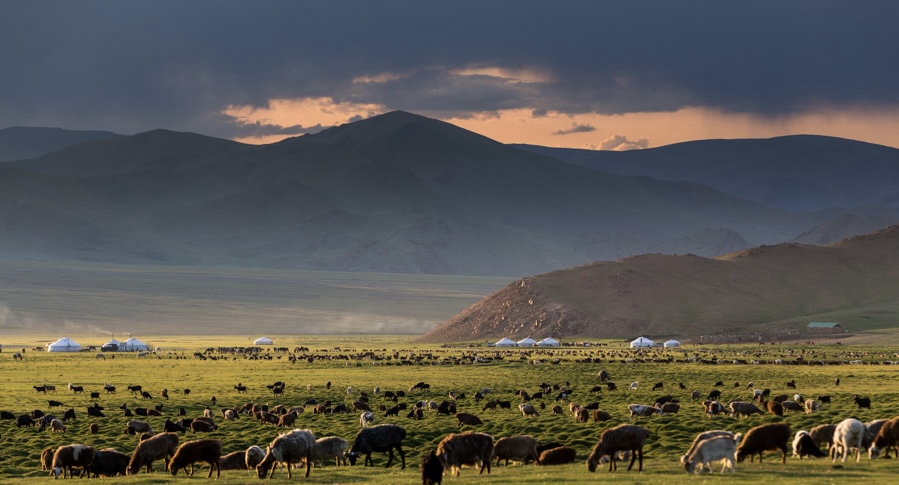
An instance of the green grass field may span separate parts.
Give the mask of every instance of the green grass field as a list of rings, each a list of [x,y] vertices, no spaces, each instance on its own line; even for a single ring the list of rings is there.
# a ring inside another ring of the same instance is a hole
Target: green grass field
[[[219,409],[249,402],[300,406],[309,398],[349,403],[364,390],[405,390],[421,380],[432,385],[429,393],[409,393],[403,401],[410,403],[422,398],[442,402],[450,390],[468,394],[458,403],[459,411],[475,413],[486,423],[476,429],[498,437],[529,433],[541,442],[561,442],[579,450],[576,464],[554,467],[512,465],[495,467],[489,476],[466,468],[459,477],[446,476],[445,483],[576,483],[618,481],[652,484],[711,482],[746,483],[775,479],[798,483],[893,482],[899,461],[882,459],[872,463],[867,457],[836,466],[827,459],[801,460],[790,458],[783,466],[774,452],[766,454],[765,463],[738,463],[736,477],[688,476],[677,461],[697,433],[715,428],[741,432],[764,422],[785,421],[794,431],[853,417],[866,421],[899,416],[899,367],[882,363],[899,360],[894,348],[872,346],[827,345],[687,347],[677,350],[654,350],[635,356],[647,362],[625,362],[634,356],[622,343],[606,343],[602,346],[525,351],[461,345],[449,348],[411,344],[409,336],[275,337],[275,346],[309,346],[311,355],[333,359],[291,362],[285,357],[257,361],[231,356],[207,361],[191,358],[194,352],[225,345],[251,345],[253,339],[243,336],[190,337],[164,336],[142,339],[163,349],[161,356],[141,358],[124,353],[99,361],[93,352],[54,354],[31,350],[41,341],[39,336],[15,337],[26,349],[23,361],[14,361],[9,343],[0,354],[0,372],[4,377],[0,395],[0,409],[19,415],[37,408],[48,412],[48,399],[62,401],[67,407],[79,414],[63,434],[16,427],[12,421],[0,421],[0,479],[4,483],[27,483],[49,479],[37,460],[43,448],[81,442],[98,448],[113,447],[130,454],[138,438],[123,433],[127,420],[119,406],[132,408],[163,404],[165,416],[144,418],[157,430],[182,407],[190,418],[201,415],[207,405],[214,409],[220,429],[208,436],[223,440],[226,452],[269,443],[282,429],[262,425],[246,415],[235,421],[222,421]],[[423,421],[413,421],[401,413],[398,418],[384,418],[384,411],[376,412],[376,423],[392,422],[407,428],[405,471],[396,466],[385,470],[386,455],[374,454],[376,467],[315,467],[310,478],[293,477],[304,483],[420,483],[417,464],[445,435],[459,430],[454,417],[427,412]],[[633,422],[651,429],[643,471],[588,472],[583,462],[603,429],[628,421],[627,404],[650,404],[666,392],[679,399],[682,406],[680,414],[637,419]],[[834,402],[815,414],[790,413],[782,418],[767,415],[739,419],[727,417],[705,418],[700,404],[689,400],[693,389],[708,393],[720,379],[723,400],[752,397],[745,385],[771,389],[772,394],[800,392],[807,397],[829,394]],[[570,400],[584,405],[597,400],[614,418],[607,423],[576,423],[567,411],[568,401],[560,402],[566,412],[553,416],[554,396],[543,400],[547,407],[537,418],[524,418],[515,408],[521,400],[514,393],[521,388],[533,394],[541,383],[566,384],[574,390]],[[359,429],[358,414],[313,415],[311,406],[299,417],[297,427],[310,428],[316,436],[339,435],[351,441]],[[652,362],[668,358],[754,359],[795,361],[800,354],[807,360],[862,361],[866,364],[824,365],[751,365]],[[92,402],[88,395],[74,395],[65,387],[69,383],[84,386],[86,392],[99,391],[107,417],[88,419],[84,408]],[[173,480],[200,480],[179,475],[173,479],[157,461],[154,474],[115,479],[116,483],[155,483]],[[493,389],[488,398],[512,401],[513,410],[483,410],[471,397],[484,386]],[[591,394],[601,369],[607,370],[621,390]],[[242,483],[259,480],[245,472],[225,471],[219,482]],[[155,396],[149,401],[131,395],[125,388],[138,383]],[[858,410],[851,401],[854,394],[872,397],[872,410]],[[277,398],[264,386],[279,380],[287,382],[286,395]],[[368,350],[391,359],[337,359],[336,355],[359,355]],[[38,394],[32,385],[56,384],[57,394]],[[412,355],[426,355],[418,365],[398,365]],[[476,354],[492,362],[460,365]],[[238,394],[233,388],[239,381],[250,388],[248,394]],[[102,391],[106,381],[119,389],[113,396]],[[100,434],[87,434],[90,422],[100,423]],[[276,481],[288,480],[283,469],[275,472]],[[785,382],[796,379],[798,390],[786,389]],[[167,402],[158,396],[163,388],[170,390]],[[393,404],[372,395],[372,404]],[[656,381],[665,384],[662,391],[650,390]],[[632,381],[640,383],[636,391],[626,390]],[[181,441],[197,438],[188,431]],[[346,387],[354,387],[354,395],[347,396]],[[586,357],[602,361],[585,363]],[[205,465],[197,473],[205,477]]]

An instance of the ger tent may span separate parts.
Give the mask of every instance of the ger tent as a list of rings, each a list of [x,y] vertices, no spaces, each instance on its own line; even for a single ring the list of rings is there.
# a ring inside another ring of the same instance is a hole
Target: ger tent
[[[497,347],[511,347],[518,346],[516,342],[508,338],[503,338],[495,343],[496,348]]]
[[[551,337],[548,337],[543,339],[535,344],[538,346],[552,346],[556,347],[560,345],[559,341]]]
[[[674,347],[678,347],[680,346],[680,342],[676,340],[672,339],[667,341],[663,344],[665,348]]]
[[[47,352],[76,352],[81,349],[81,345],[67,337],[64,337],[56,341],[47,345]]]
[[[149,351],[149,345],[137,339],[132,337],[127,340],[120,345],[119,348],[120,351]]]
[[[655,344],[653,341],[647,338],[641,336],[630,343],[630,347],[633,348],[651,347]]]
[[[533,339],[529,337],[527,337],[517,342],[517,345],[521,347],[530,347],[534,346],[537,342]]]
[[[270,338],[264,336],[255,340],[254,343],[256,345],[272,345],[274,341]]]

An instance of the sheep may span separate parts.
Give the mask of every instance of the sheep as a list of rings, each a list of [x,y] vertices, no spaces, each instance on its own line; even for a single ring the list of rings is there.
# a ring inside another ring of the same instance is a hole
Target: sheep
[[[730,412],[729,414],[736,417],[745,416],[749,416],[753,414],[764,414],[764,412],[752,403],[740,401],[736,401],[729,403]]]
[[[361,427],[369,427],[373,424],[375,417],[372,411],[365,411],[360,414],[359,423]]]
[[[605,455],[611,455],[609,472],[617,470],[617,464],[616,453],[622,450],[628,450],[633,452],[627,471],[631,470],[635,460],[639,457],[639,464],[638,471],[642,471],[643,459],[643,447],[650,434],[649,430],[643,427],[629,424],[620,425],[603,431],[597,443],[593,448],[587,460],[588,471],[594,472],[601,458]]]
[[[41,469],[47,471],[52,470],[52,462],[55,451],[55,448],[49,447],[42,450],[40,457]]]
[[[566,446],[558,446],[553,448],[547,449],[541,452],[536,463],[543,466],[550,465],[559,465],[573,463],[576,459],[576,449]]]
[[[72,467],[81,467],[81,471],[80,478],[89,473],[89,469],[94,455],[94,448],[90,446],[81,444],[73,444],[61,446],[54,452],[51,468],[51,473],[56,480],[61,473],[65,479],[68,475],[74,477]]]
[[[247,470],[246,461],[246,450],[238,450],[221,457],[218,462],[218,471],[237,470]]]
[[[861,397],[856,394],[853,397],[853,401],[859,409],[864,408],[871,409],[871,401],[869,397]]]
[[[438,485],[442,483],[442,478],[445,470],[443,464],[433,450],[431,453],[423,457],[420,462],[419,469],[421,473],[423,485]]]
[[[201,462],[209,463],[210,468],[206,478],[210,478],[214,469],[217,477],[220,477],[219,459],[221,458],[223,445],[221,440],[213,439],[200,439],[185,442],[180,445],[173,456],[167,464],[172,476],[176,476],[178,469],[184,469],[187,476],[192,476],[194,471],[194,463]],[[186,471],[189,466],[191,471]]]
[[[141,468],[145,467],[147,473],[152,473],[152,462],[159,459],[164,459],[167,469],[168,465],[169,457],[173,456],[178,446],[178,436],[174,433],[167,432],[156,435],[140,442],[135,449],[129,462],[127,470],[127,475],[135,475],[139,472]]]
[[[699,443],[705,440],[724,436],[729,438],[732,440],[736,440],[735,435],[730,432],[722,430],[713,430],[701,433],[696,436],[685,454],[681,456],[680,461],[682,465],[686,465],[688,456],[694,453],[694,451]]]
[[[593,418],[594,422],[602,422],[607,421],[612,419],[610,413],[607,411],[598,409],[593,412]]]
[[[721,460],[724,462],[721,472],[723,475],[729,467],[732,473],[735,473],[735,464],[736,460],[735,453],[741,437],[738,435],[734,438],[723,436],[715,437],[703,440],[697,444],[691,453],[686,456],[684,465],[687,473],[695,473],[698,467],[700,473],[703,468],[707,468],[711,471],[711,461]]]
[[[290,412],[285,414],[284,414],[279,417],[278,422],[276,426],[290,428],[294,427],[298,415],[294,412]]]
[[[458,421],[460,429],[464,425],[475,426],[484,424],[477,416],[467,413],[457,413],[455,416]]]
[[[164,426],[164,432],[179,432],[183,433],[187,430],[185,427],[177,423],[173,422],[169,419],[166,419]]]
[[[34,419],[30,416],[26,414],[23,414],[16,418],[16,428],[25,427],[34,427],[35,423]]]
[[[125,433],[131,435],[142,433],[148,433],[152,434],[154,433],[151,427],[148,423],[142,421],[132,420],[126,423]]]
[[[859,420],[852,418],[848,418],[837,424],[834,432],[833,441],[834,446],[831,455],[834,462],[839,458],[845,462],[851,448],[856,448],[857,452],[856,462],[860,462],[861,452],[866,429],[864,424]]]
[[[822,409],[822,404],[819,402],[812,399],[807,399],[804,403],[805,413],[810,414],[815,411],[818,411]]]
[[[325,461],[335,460],[337,466],[343,465],[346,466],[347,464],[345,453],[349,445],[346,440],[338,436],[328,436],[326,437],[318,438],[315,442],[313,450],[313,458],[314,462],[319,464],[319,466],[324,466]]]
[[[252,445],[245,450],[246,461],[245,465],[247,470],[255,470],[256,466],[264,459],[266,452],[260,447],[256,445]]]
[[[63,421],[67,421],[71,420],[73,421],[77,420],[75,410],[70,408],[70,409],[66,410],[63,417]]]
[[[406,437],[406,432],[404,428],[391,424],[383,424],[363,429],[356,435],[350,451],[347,455],[351,465],[355,465],[357,459],[360,454],[365,454],[364,466],[374,465],[371,456],[371,452],[387,452],[389,456],[386,467],[390,467],[394,460],[394,448],[399,453],[402,464],[401,469],[405,469],[405,455],[402,449],[402,442]]]
[[[258,478],[273,477],[276,463],[283,463],[287,470],[288,478],[292,478],[290,464],[304,462],[306,469],[304,477],[309,477],[311,469],[313,452],[315,440],[313,433],[307,429],[294,429],[275,438],[267,448],[265,456],[256,467]]]
[[[539,416],[539,412],[537,410],[532,404],[526,403],[521,403],[518,407],[523,416],[527,417],[530,416]],[[560,406],[555,406],[554,408]]]
[[[191,421],[189,426],[193,433],[202,432],[208,433],[216,430],[218,426],[208,420],[199,417]]]
[[[660,414],[661,410],[652,406],[643,405],[639,404],[630,404],[628,407],[630,414],[631,420],[636,416],[650,416],[654,414]]]
[[[762,455],[764,451],[780,449],[782,452],[782,463],[785,464],[788,449],[787,444],[791,435],[791,431],[788,424],[780,423],[767,423],[751,428],[746,434],[737,448],[737,461],[742,463],[746,456],[750,456],[752,462],[755,454],[759,454],[760,464],[762,461]]]
[[[809,431],[809,433],[812,440],[819,448],[823,446],[829,449],[833,442],[833,436],[836,426],[835,424],[827,424],[814,427]]]
[[[112,448],[106,448],[95,452],[90,467],[90,472],[95,479],[100,476],[113,477],[120,475],[124,476],[127,475],[127,467],[131,456]]]
[[[796,433],[792,443],[793,455],[794,458],[798,457],[800,460],[805,456],[823,457],[827,455],[820,450],[815,444],[808,431],[801,430]]]
[[[886,419],[878,419],[864,423],[866,429],[865,436],[863,440],[863,446],[867,451],[872,445],[874,440],[882,427],[887,421]]]
[[[783,406],[780,402],[774,401],[765,401],[765,406],[769,413],[770,414],[778,416],[783,416],[784,412]]]
[[[784,410],[795,411],[804,411],[804,406],[794,401],[786,400],[781,403]]]
[[[449,469],[454,476],[459,476],[462,466],[473,466],[479,468],[479,474],[483,474],[485,470],[490,474],[491,461],[494,450],[494,438],[488,434],[468,431],[468,432],[449,434],[439,442],[436,453],[445,468]]]
[[[883,449],[887,449],[887,454],[891,447],[895,448],[899,442],[899,415],[883,423],[878,433],[874,439],[872,445],[869,449],[869,458],[873,460],[878,458]]]
[[[677,414],[679,411],[679,403],[666,403],[661,405],[659,409],[661,414]]]
[[[724,407],[724,405],[717,401],[713,400],[705,400],[703,404],[706,416],[710,418],[716,415],[727,413],[727,408]]]
[[[501,438],[495,442],[493,455],[496,459],[496,466],[499,466],[500,461],[504,459],[507,466],[510,460],[522,462],[526,465],[530,458],[539,463],[539,455],[537,451],[537,440],[529,435],[517,435],[515,436]]]
[[[66,431],[66,427],[64,423],[58,419],[53,419],[50,423],[50,428],[51,432],[59,432],[63,433]]]

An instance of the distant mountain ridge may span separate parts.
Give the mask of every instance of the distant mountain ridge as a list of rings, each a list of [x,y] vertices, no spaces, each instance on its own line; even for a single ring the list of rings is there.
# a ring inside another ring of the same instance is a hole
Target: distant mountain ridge
[[[505,145],[450,124],[403,112],[394,112],[269,145],[253,146],[192,134],[162,130],[71,145],[31,159],[0,163],[0,258],[142,264],[233,266],[434,274],[523,275],[646,253],[718,255],[762,244],[773,244],[801,237],[827,242],[899,222],[899,209],[892,207],[840,208],[803,214],[770,208],[697,183],[610,174]]]
[[[0,162],[10,161],[38,157],[59,149],[91,141],[106,140],[123,136],[108,131],[86,131],[66,130],[58,128],[26,127],[15,126],[0,130]]]
[[[696,339],[700,336],[742,335],[802,332],[808,322],[834,312],[857,310],[852,322],[842,322],[847,331],[860,331],[875,326],[894,325],[899,311],[899,226],[856,237],[823,247],[789,243],[757,247],[716,258],[704,258],[692,255],[642,255],[611,262],[600,262],[524,278],[478,302],[419,339],[428,342],[494,340],[505,336],[515,339],[552,337],[633,338],[642,334],[655,338],[675,337]]]

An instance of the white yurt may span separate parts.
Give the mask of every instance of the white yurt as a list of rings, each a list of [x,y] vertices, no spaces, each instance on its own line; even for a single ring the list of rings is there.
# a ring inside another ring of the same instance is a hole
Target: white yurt
[[[527,337],[517,342],[517,345],[521,347],[530,347],[535,346],[537,342],[533,339],[529,337]]]
[[[101,346],[101,351],[107,352],[118,351],[122,346],[121,342],[113,338],[109,341]]]
[[[561,344],[560,343],[559,341],[551,337],[547,337],[539,341],[536,345],[539,346],[550,346],[557,347]]]
[[[273,345],[273,340],[270,338],[263,336],[254,341],[255,346],[256,345]]]
[[[516,342],[508,338],[504,338],[493,344],[497,347],[513,347],[518,346]]]
[[[680,342],[674,339],[672,339],[667,341],[663,344],[665,348],[674,347],[680,347]]]
[[[149,351],[149,345],[133,337],[120,344],[119,349],[121,351]]]
[[[655,344],[653,341],[642,336],[630,342],[630,347],[633,348],[651,347]]]
[[[75,352],[80,351],[81,345],[67,337],[64,337],[56,341],[47,345],[47,352]]]

